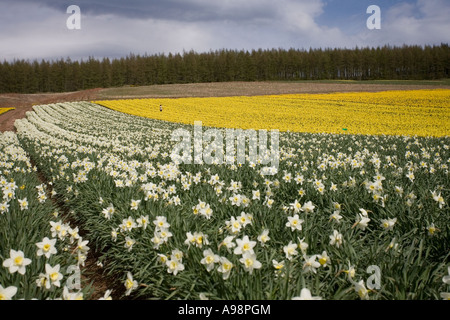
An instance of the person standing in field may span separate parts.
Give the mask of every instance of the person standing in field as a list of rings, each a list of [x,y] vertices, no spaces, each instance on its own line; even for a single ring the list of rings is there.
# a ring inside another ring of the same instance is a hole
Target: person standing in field
[[[162,112],[162,105],[160,105],[160,112]]]

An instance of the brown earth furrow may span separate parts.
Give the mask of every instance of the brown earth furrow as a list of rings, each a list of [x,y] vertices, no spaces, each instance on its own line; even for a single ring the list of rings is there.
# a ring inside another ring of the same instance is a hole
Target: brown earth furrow
[[[0,108],[6,108],[13,107],[15,109],[0,115],[0,132],[11,131],[15,131],[14,125],[15,119],[20,119],[25,117],[27,111],[31,111],[34,105],[50,104],[53,103],[74,101],[95,100],[100,89],[91,89],[77,92],[61,93],[29,94],[0,94]]]

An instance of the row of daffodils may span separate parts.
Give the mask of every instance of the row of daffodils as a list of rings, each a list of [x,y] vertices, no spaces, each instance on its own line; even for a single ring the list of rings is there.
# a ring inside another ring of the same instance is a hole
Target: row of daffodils
[[[0,300],[17,299],[62,299],[67,300],[80,299],[90,295],[89,284],[81,280],[81,270],[84,265],[89,248],[88,241],[83,239],[78,233],[78,229],[62,219],[58,210],[51,200],[53,195],[51,185],[44,184],[38,177],[35,167],[21,146],[15,134],[11,132],[0,133],[0,186],[1,190],[0,211],[0,258],[2,265],[0,272]]]
[[[105,274],[122,280],[119,288],[114,282],[106,293],[119,292],[125,297],[140,299],[449,299],[449,189],[450,141],[448,136],[432,137],[280,132],[279,163],[275,175],[263,175],[261,163],[189,164],[174,162],[170,156],[177,142],[170,138],[179,127],[193,133],[193,124],[180,124],[129,115],[86,102],[36,106],[24,119],[16,121],[17,137],[11,134],[12,146],[1,161],[4,196],[1,219],[14,227],[1,228],[3,268],[0,273],[2,297],[23,298],[53,298],[82,297],[83,291],[66,284],[69,277],[67,270],[78,270],[93,247]],[[83,238],[56,214],[53,202],[87,232]],[[42,186],[31,166],[21,148],[25,150],[49,183]],[[216,127],[240,127],[229,118],[223,118],[223,123]],[[203,109],[196,120],[205,121],[214,112]],[[249,111],[245,116],[250,120],[258,117]],[[27,230],[37,230],[35,235]]]

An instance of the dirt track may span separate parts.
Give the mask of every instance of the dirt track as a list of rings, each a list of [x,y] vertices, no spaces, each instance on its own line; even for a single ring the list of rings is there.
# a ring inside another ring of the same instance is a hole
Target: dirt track
[[[354,92],[371,92],[391,90],[409,90],[443,88],[450,90],[450,86],[418,85],[363,84],[342,83],[286,82],[230,82],[226,83],[209,83],[187,84],[160,85],[103,89],[94,89],[75,92],[63,93],[28,94],[0,94],[0,107],[12,107],[17,108],[0,115],[0,132],[9,131],[15,131],[14,120],[25,117],[26,112],[32,110],[33,105],[47,104],[60,102],[77,101],[88,101],[106,99],[145,98],[155,98],[162,97],[167,98],[190,97],[228,96],[245,95],[265,95],[307,93]]]
[[[14,131],[14,120],[25,117],[26,112],[32,110],[33,105],[47,104],[59,102],[92,100],[97,98],[97,93],[102,89],[93,89],[76,92],[49,94],[0,94],[0,107],[14,107],[15,109],[0,115],[0,132],[9,131]]]

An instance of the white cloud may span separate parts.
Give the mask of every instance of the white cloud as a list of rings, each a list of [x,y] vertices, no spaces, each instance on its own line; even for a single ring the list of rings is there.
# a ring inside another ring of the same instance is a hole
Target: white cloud
[[[174,21],[150,19],[135,19],[108,14],[95,16],[81,13],[81,30],[69,30],[66,26],[66,21],[70,15],[57,10],[28,4],[27,6],[19,5],[13,6],[13,11],[20,12],[21,20],[8,30],[0,32],[0,41],[2,45],[0,51],[0,57],[7,60],[18,59],[56,59],[69,57],[73,59],[86,58],[90,56],[100,57],[105,56],[124,56],[131,53],[151,53],[181,51],[185,48],[190,49],[196,47],[204,49],[211,40],[211,36],[208,31],[193,23],[186,23]],[[0,3],[0,12],[5,12],[3,7]]]
[[[368,42],[372,42],[374,46],[387,44],[396,45],[408,44],[409,45],[423,45],[428,44],[430,45],[450,42],[450,21],[448,18],[450,15],[450,5],[441,0],[428,1],[422,0],[418,0],[413,3],[401,3],[390,8],[382,12],[382,23],[381,30],[373,31],[363,31],[360,36],[366,36]]]

